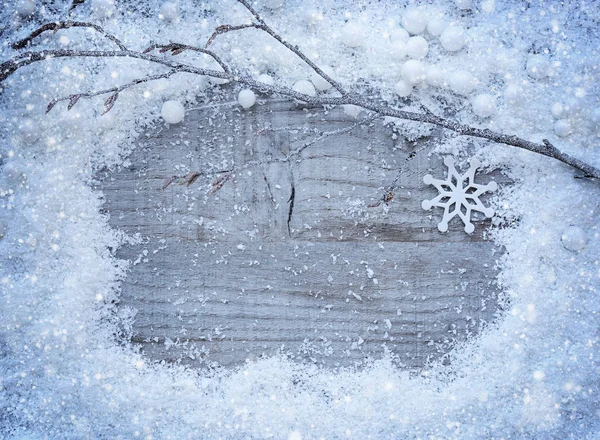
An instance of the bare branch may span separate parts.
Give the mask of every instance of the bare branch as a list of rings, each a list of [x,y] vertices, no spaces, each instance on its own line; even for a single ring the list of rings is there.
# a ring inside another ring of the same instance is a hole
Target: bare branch
[[[307,64],[319,75],[332,85],[337,90],[343,95],[348,94],[338,82],[333,79],[322,70],[302,52],[301,52],[297,46],[294,46],[285,40],[271,28],[267,25],[260,15],[250,4],[247,0],[236,0],[240,3],[254,16],[260,26],[255,25],[254,27],[260,28],[270,35],[280,43],[291,51]]]
[[[47,31],[57,31],[63,29],[67,29],[75,27],[81,27],[90,28],[95,30],[114,43],[118,46],[120,50],[128,50],[119,39],[105,31],[103,28],[95,24],[86,22],[68,21],[63,22],[58,22],[46,23],[34,31],[27,37],[12,44],[12,49],[21,49],[26,47],[36,37]]]
[[[154,44],[145,49],[142,53],[148,53],[156,49],[160,49],[160,54],[171,50],[171,55],[175,56],[187,50],[202,53],[210,56],[222,67],[225,72],[230,72],[230,69],[213,51],[206,49],[179,43],[175,43],[171,43],[166,45]]]
[[[247,24],[243,25],[221,25],[217,27],[206,43],[205,48],[207,48],[213,43],[217,36],[228,32],[240,30],[250,28],[264,29],[263,26],[255,24]]]
[[[112,88],[99,91],[76,94],[54,100],[49,103],[46,112],[47,113],[58,103],[64,101],[69,101],[67,109],[70,110],[78,102],[80,98],[88,98],[108,94],[113,94],[105,101],[105,109],[103,114],[111,110],[120,92],[124,90],[139,84],[165,78],[168,78],[178,72],[175,70],[171,70],[171,71],[161,74],[154,75],[134,80],[130,82],[117,87]]]

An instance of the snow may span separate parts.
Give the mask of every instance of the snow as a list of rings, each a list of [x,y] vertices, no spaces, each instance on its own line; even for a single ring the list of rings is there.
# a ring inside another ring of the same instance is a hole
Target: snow
[[[253,91],[249,89],[244,89],[239,92],[238,97],[238,101],[239,105],[246,109],[250,108],[254,105],[256,101],[256,97]]]
[[[551,110],[552,116],[556,119],[560,119],[563,113],[563,111],[564,109],[562,104],[558,102],[557,102],[553,104],[552,105]]]
[[[439,37],[441,35],[448,25],[448,24],[444,17],[440,16],[437,16],[430,19],[427,25],[427,30],[429,34],[435,37]]]
[[[461,10],[468,10],[472,8],[472,0],[455,0],[456,7]]]
[[[28,66],[4,85],[0,98],[0,229],[6,231],[0,242],[0,438],[288,438],[293,435],[303,438],[561,438],[596,439],[600,429],[599,338],[600,234],[598,181],[573,178],[576,172],[555,160],[514,148],[448,134],[436,150],[454,154],[462,167],[466,158],[473,155],[487,168],[502,167],[515,183],[500,187],[490,202],[496,213],[487,236],[507,252],[499,259],[502,311],[480,333],[448,354],[447,362],[433,361],[421,371],[404,371],[389,357],[360,370],[333,371],[276,357],[250,362],[233,370],[197,371],[174,365],[154,363],[114,336],[128,330],[134,311],[117,307],[120,281],[127,277],[127,263],[115,257],[115,249],[133,239],[110,228],[101,195],[92,185],[95,170],[127,165],[127,156],[149,125],[161,122],[157,111],[165,101],[200,102],[211,81],[185,75],[123,91],[110,113],[101,116],[103,99],[81,101],[69,112],[61,102],[46,116],[44,110],[49,99],[120,84],[124,77],[112,78],[115,71],[134,79],[145,76],[149,65],[131,59],[92,63],[89,59],[54,59]],[[412,89],[411,99],[426,103],[432,111],[463,123],[539,141],[547,137],[557,148],[599,167],[598,128],[591,125],[600,97],[598,72],[597,13],[594,3],[501,2],[484,1],[463,15],[452,0],[429,2],[433,16],[421,11],[405,24],[406,12],[397,2],[334,5],[308,0],[302,7],[322,10],[324,18],[309,29],[297,25],[298,10],[282,7],[276,14],[266,11],[264,18],[320,64],[334,66],[340,83],[370,93],[378,89],[395,106],[394,87],[402,75],[402,62],[388,56],[394,42],[381,34],[398,28],[399,20],[413,34],[439,12],[469,32],[469,49],[450,54],[433,41],[421,65],[436,65],[445,73],[468,68],[467,92],[457,95],[423,83]],[[152,42],[184,41],[202,46],[216,25],[248,23],[251,18],[233,3],[216,2],[204,11],[196,1],[179,1],[180,22],[174,27],[157,18],[163,1],[136,2],[149,13],[127,13],[118,2],[111,17],[97,15],[98,0],[78,7],[72,19],[86,21],[98,19],[133,48],[142,49]],[[289,85],[309,75],[307,67],[284,51],[264,49],[274,41],[248,30],[214,43],[224,58],[255,75],[266,71]],[[474,91],[473,78],[478,78],[480,91],[497,97],[495,118],[482,120],[470,111],[468,95]],[[367,12],[361,50],[350,55],[339,30],[363,11]],[[70,30],[40,38],[40,47],[53,47],[61,36],[86,35],[84,42],[72,37],[72,44],[105,49],[109,43],[91,33]],[[14,8],[0,10],[4,25],[3,40],[12,42],[35,27],[32,23],[11,27]],[[564,107],[557,119],[579,120],[568,137],[555,136],[552,106],[558,102]],[[45,3],[46,21],[57,20],[71,2],[52,13],[52,2]],[[0,47],[2,61],[16,54],[7,44]],[[577,88],[585,89],[585,97],[574,96]],[[541,55],[529,55],[534,46]]]
[[[427,55],[429,46],[426,40],[421,36],[413,36],[415,37],[410,37],[405,47],[406,53],[410,58],[419,60],[424,58]]]
[[[19,0],[16,5],[16,12],[20,17],[25,18],[34,14],[37,8],[35,0]]]
[[[274,81],[273,77],[267,74],[262,74],[257,77],[257,81],[269,85],[274,85],[275,81]]]
[[[584,249],[587,243],[587,239],[585,231],[581,228],[576,226],[569,226],[563,231],[561,238],[562,243],[565,248],[571,251],[578,252]]]
[[[449,26],[442,32],[440,37],[440,41],[444,49],[450,52],[456,52],[460,50],[465,46],[466,42],[466,37],[464,29],[460,26]]]
[[[415,60],[409,60],[402,66],[401,73],[402,79],[411,85],[417,84],[425,80],[426,76],[425,68],[422,62]]]
[[[450,74],[447,81],[450,88],[453,92],[462,95],[469,95],[477,86],[477,81],[473,75],[469,72],[465,70],[460,69]]]
[[[96,19],[105,19],[113,16],[116,12],[115,1],[113,0],[91,0],[91,8],[93,12]]]
[[[179,17],[179,11],[177,3],[171,2],[164,2],[160,9],[159,18],[168,22],[176,22]]]
[[[478,116],[482,118],[486,118],[491,116],[496,113],[496,100],[492,95],[488,94],[480,94],[475,96],[472,100],[472,104],[473,112]]]
[[[396,83],[394,87],[394,91],[395,91],[397,95],[403,98],[407,97],[412,93],[413,87],[411,83],[405,80],[402,79]]]
[[[413,8],[406,10],[402,16],[402,26],[411,34],[415,35],[420,34],[424,32],[427,26],[428,18],[426,11],[421,7],[413,7]]]
[[[303,94],[310,96],[316,96],[316,90],[314,86],[310,81],[306,80],[300,80],[293,84],[292,89],[297,92]]]
[[[560,119],[555,122],[554,127],[554,132],[557,136],[562,137],[568,136],[571,132],[572,131],[571,124],[568,119]]]
[[[328,91],[333,86],[322,77],[314,71],[311,74],[311,81],[315,87],[319,91]],[[335,76],[334,71],[330,66],[324,65],[320,66],[321,70],[331,78],[335,80]]]
[[[170,100],[163,103],[161,111],[161,116],[167,123],[172,124],[177,124],[183,121],[185,113],[184,107],[179,101],[175,100]]]

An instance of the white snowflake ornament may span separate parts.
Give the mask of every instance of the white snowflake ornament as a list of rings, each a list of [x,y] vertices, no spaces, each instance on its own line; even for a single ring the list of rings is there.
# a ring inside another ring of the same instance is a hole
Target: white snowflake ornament
[[[444,213],[441,221],[438,225],[438,229],[442,232],[448,231],[448,222],[454,217],[458,215],[462,220],[465,226],[464,231],[471,234],[475,228],[471,221],[471,211],[477,211],[482,212],[487,218],[491,218],[494,213],[493,209],[485,207],[479,199],[483,193],[496,190],[497,186],[496,182],[491,182],[486,185],[483,185],[474,183],[474,177],[476,170],[481,164],[477,159],[471,159],[469,170],[463,175],[459,174],[454,165],[454,159],[451,157],[446,157],[443,162],[448,168],[448,175],[446,180],[441,180],[435,179],[429,174],[425,175],[423,179],[424,183],[430,185],[434,185],[440,194],[431,200],[424,200],[422,203],[422,209],[429,210],[434,206],[444,208]]]

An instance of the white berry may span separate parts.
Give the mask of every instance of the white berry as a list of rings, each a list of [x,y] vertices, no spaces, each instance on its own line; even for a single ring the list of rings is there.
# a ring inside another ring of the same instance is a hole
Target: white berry
[[[586,246],[587,242],[587,238],[584,230],[579,227],[575,226],[568,226],[564,231],[561,238],[562,243],[565,248],[571,251],[577,252],[582,250]]]
[[[429,46],[427,42],[423,37],[419,36],[415,36],[408,39],[405,47],[406,53],[410,58],[415,59],[422,59],[427,55]]]
[[[556,103],[553,104],[551,108],[551,112],[554,118],[556,119],[560,119],[560,118],[563,113],[563,107],[561,103],[556,102]]]
[[[442,33],[440,37],[440,41],[445,50],[452,52],[458,51],[462,49],[466,43],[466,37],[464,29],[460,26],[448,26]]]
[[[468,72],[463,70],[459,70],[452,73],[448,78],[448,84],[451,90],[456,93],[460,95],[468,95],[474,90],[477,85],[477,80]]]
[[[304,80],[299,80],[292,86],[293,90],[299,93],[307,95],[312,97],[316,96],[316,91],[314,86],[310,81]]]
[[[423,63],[417,60],[408,60],[403,66],[401,70],[401,74],[402,78],[410,84],[413,85],[417,84],[425,80],[426,76],[425,69]]]
[[[245,109],[247,109],[251,107],[255,104],[256,100],[256,96],[252,90],[248,89],[244,89],[239,92],[238,97],[238,103]]]
[[[478,116],[482,118],[486,118],[491,116],[496,113],[496,103],[495,99],[492,95],[488,94],[479,94],[473,98],[472,103],[473,112]]]
[[[257,81],[265,84],[270,86],[274,85],[274,78],[267,74],[262,74],[258,76]]]
[[[322,91],[326,91],[330,89],[332,85],[322,77],[314,71],[313,71],[311,75],[311,81],[317,90]],[[334,72],[332,68],[328,66],[320,66],[321,70],[327,75],[334,80]]]
[[[554,131],[557,136],[564,137],[568,136],[571,132],[571,126],[570,122],[566,119],[560,119],[555,122],[554,127]]]
[[[418,8],[414,8],[406,11],[403,15],[402,20],[402,24],[405,29],[411,34],[415,35],[420,34],[426,29],[427,23],[427,16],[422,9]]]
[[[179,101],[175,100],[170,100],[163,103],[161,111],[161,116],[167,123],[172,124],[176,124],[182,122],[185,114],[185,110],[183,106]]]
[[[437,37],[439,37],[446,28],[448,24],[444,18],[440,16],[432,18],[427,25],[427,30],[430,35]]]
[[[397,95],[404,98],[408,96],[412,93],[413,87],[408,81],[402,79],[396,83],[394,89]]]
[[[436,66],[428,66],[426,74],[426,82],[430,85],[436,87],[442,87],[445,82],[444,74],[443,70]]]

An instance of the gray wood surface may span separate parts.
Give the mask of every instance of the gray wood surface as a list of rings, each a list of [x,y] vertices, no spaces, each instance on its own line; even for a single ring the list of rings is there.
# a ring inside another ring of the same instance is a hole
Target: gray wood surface
[[[261,356],[282,353],[300,361],[313,362],[330,367],[356,365],[390,350],[404,367],[415,368],[446,353],[455,343],[477,333],[496,314],[495,262],[503,252],[482,238],[489,221],[478,220],[475,233],[467,236],[459,219],[452,220],[449,233],[441,234],[436,227],[441,218],[441,210],[423,211],[420,201],[436,196],[436,190],[421,181],[428,172],[441,179],[445,171],[441,158],[423,151],[407,163],[405,157],[425,142],[435,142],[435,136],[412,143],[396,140],[390,127],[378,122],[314,141],[320,134],[353,126],[356,120],[340,111],[307,110],[289,101],[267,100],[244,112],[234,102],[224,101],[188,111],[184,123],[148,129],[129,159],[131,165],[99,175],[112,225],[130,234],[139,234],[140,244],[123,246],[118,255],[132,262],[130,275],[123,283],[121,306],[137,309],[134,340],[152,359],[174,361],[197,366],[214,365],[233,366]],[[392,203],[375,206],[400,168],[404,169]],[[185,176],[194,171],[202,173],[191,185],[181,185],[181,178],[162,189],[171,176]],[[478,181],[506,181],[500,174],[478,176]]]

